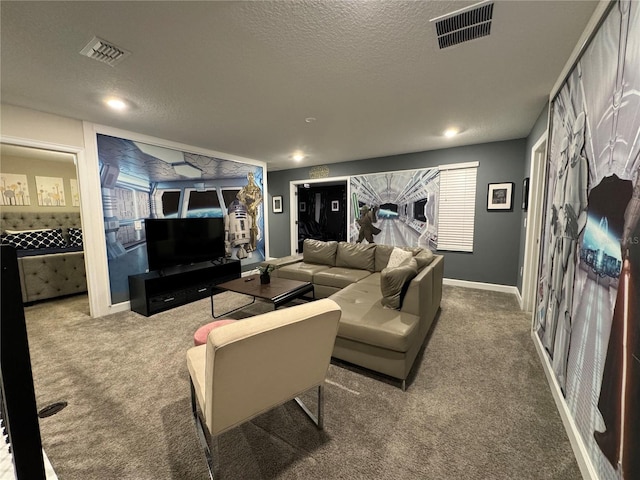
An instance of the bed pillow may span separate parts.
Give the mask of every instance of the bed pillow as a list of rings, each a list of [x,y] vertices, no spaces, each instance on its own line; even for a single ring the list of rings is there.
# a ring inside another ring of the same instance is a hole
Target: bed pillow
[[[83,245],[82,228],[70,227],[68,228],[69,246],[77,246],[82,247]]]
[[[66,243],[62,235],[61,229],[51,229],[47,230],[43,230],[19,233],[17,234],[2,234],[1,243],[12,246],[17,249],[59,248],[63,248],[66,247]]]
[[[5,229],[5,233],[8,234],[17,234],[42,231],[51,230],[48,228],[37,228],[35,229],[13,230]]]
[[[381,271],[380,280],[380,284],[382,296],[381,302],[384,307],[395,309],[400,309],[404,295],[405,294],[409,283],[417,274],[417,261],[413,258],[411,258],[401,265],[396,267],[387,267]]]

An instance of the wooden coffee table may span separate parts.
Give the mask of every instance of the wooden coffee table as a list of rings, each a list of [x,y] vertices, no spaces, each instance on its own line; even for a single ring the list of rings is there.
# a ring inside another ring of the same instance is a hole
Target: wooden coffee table
[[[274,310],[286,303],[299,298],[308,293],[312,293],[312,299],[315,299],[313,283],[272,277],[269,284],[261,284],[259,274],[254,275],[246,276],[216,285],[216,288],[246,295],[253,297],[253,301],[247,304],[218,316],[214,315],[213,294],[211,297],[211,308],[213,317],[218,318],[246,307],[254,303],[256,298],[259,298],[271,302],[274,306]]]

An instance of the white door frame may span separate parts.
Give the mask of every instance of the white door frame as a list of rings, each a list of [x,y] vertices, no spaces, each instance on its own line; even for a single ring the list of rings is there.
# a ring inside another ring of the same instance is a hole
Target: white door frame
[[[546,132],[536,141],[531,150],[530,185],[528,209],[526,219],[526,228],[522,296],[522,310],[529,312],[533,312],[536,299],[536,289],[538,272],[542,214],[544,206],[544,195],[546,183],[545,176],[547,141],[548,133]]]
[[[82,227],[85,234],[84,238],[88,237],[87,232],[90,228],[90,211],[87,207],[90,197],[87,186],[82,174],[86,164],[85,149],[78,146],[61,144],[51,142],[8,136],[0,136],[0,143],[53,151],[67,153],[75,156],[74,161],[77,173],[78,183],[78,187],[80,191],[80,214]],[[88,299],[89,303],[90,316],[95,317],[99,311],[95,285],[99,283],[96,277],[93,273],[95,269],[88,266],[91,262],[88,253],[92,246],[85,243],[84,247],[84,252]]]
[[[297,255],[298,235],[298,230],[297,226],[298,218],[298,213],[297,190],[298,186],[306,184],[315,184],[339,182],[343,181],[346,182],[346,194],[347,198],[346,205],[346,209],[345,227],[347,234],[347,239],[349,234],[349,221],[351,213],[350,188],[349,176],[344,176],[340,177],[331,177],[315,179],[307,179],[290,181],[290,206],[289,211],[291,212],[290,217],[290,255]]]

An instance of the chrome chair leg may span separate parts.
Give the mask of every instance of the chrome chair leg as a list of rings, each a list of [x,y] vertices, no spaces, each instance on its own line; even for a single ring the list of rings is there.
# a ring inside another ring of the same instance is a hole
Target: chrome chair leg
[[[296,402],[319,429],[323,429],[324,411],[324,384],[320,384],[317,388],[318,388],[317,410],[317,415],[310,411],[310,410],[299,397],[295,397]]]
[[[206,458],[210,480],[213,480],[219,476],[219,454],[218,441],[217,437],[212,437],[206,429],[198,412],[197,401],[192,380],[190,378],[192,412],[198,437]]]

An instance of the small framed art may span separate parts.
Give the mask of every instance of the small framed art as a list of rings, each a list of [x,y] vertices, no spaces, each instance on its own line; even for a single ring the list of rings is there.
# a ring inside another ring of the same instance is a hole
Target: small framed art
[[[272,207],[273,213],[282,213],[283,211],[283,203],[282,196],[278,195],[279,196],[273,196],[272,201]]]
[[[487,206],[487,211],[511,211],[513,207],[513,198],[514,182],[504,182],[502,183],[488,183]]]
[[[302,212],[306,212],[306,203],[304,202],[300,202],[299,205],[299,211]]]
[[[335,200],[331,202],[331,210],[332,212],[336,212],[339,211],[339,201],[337,200]]]

